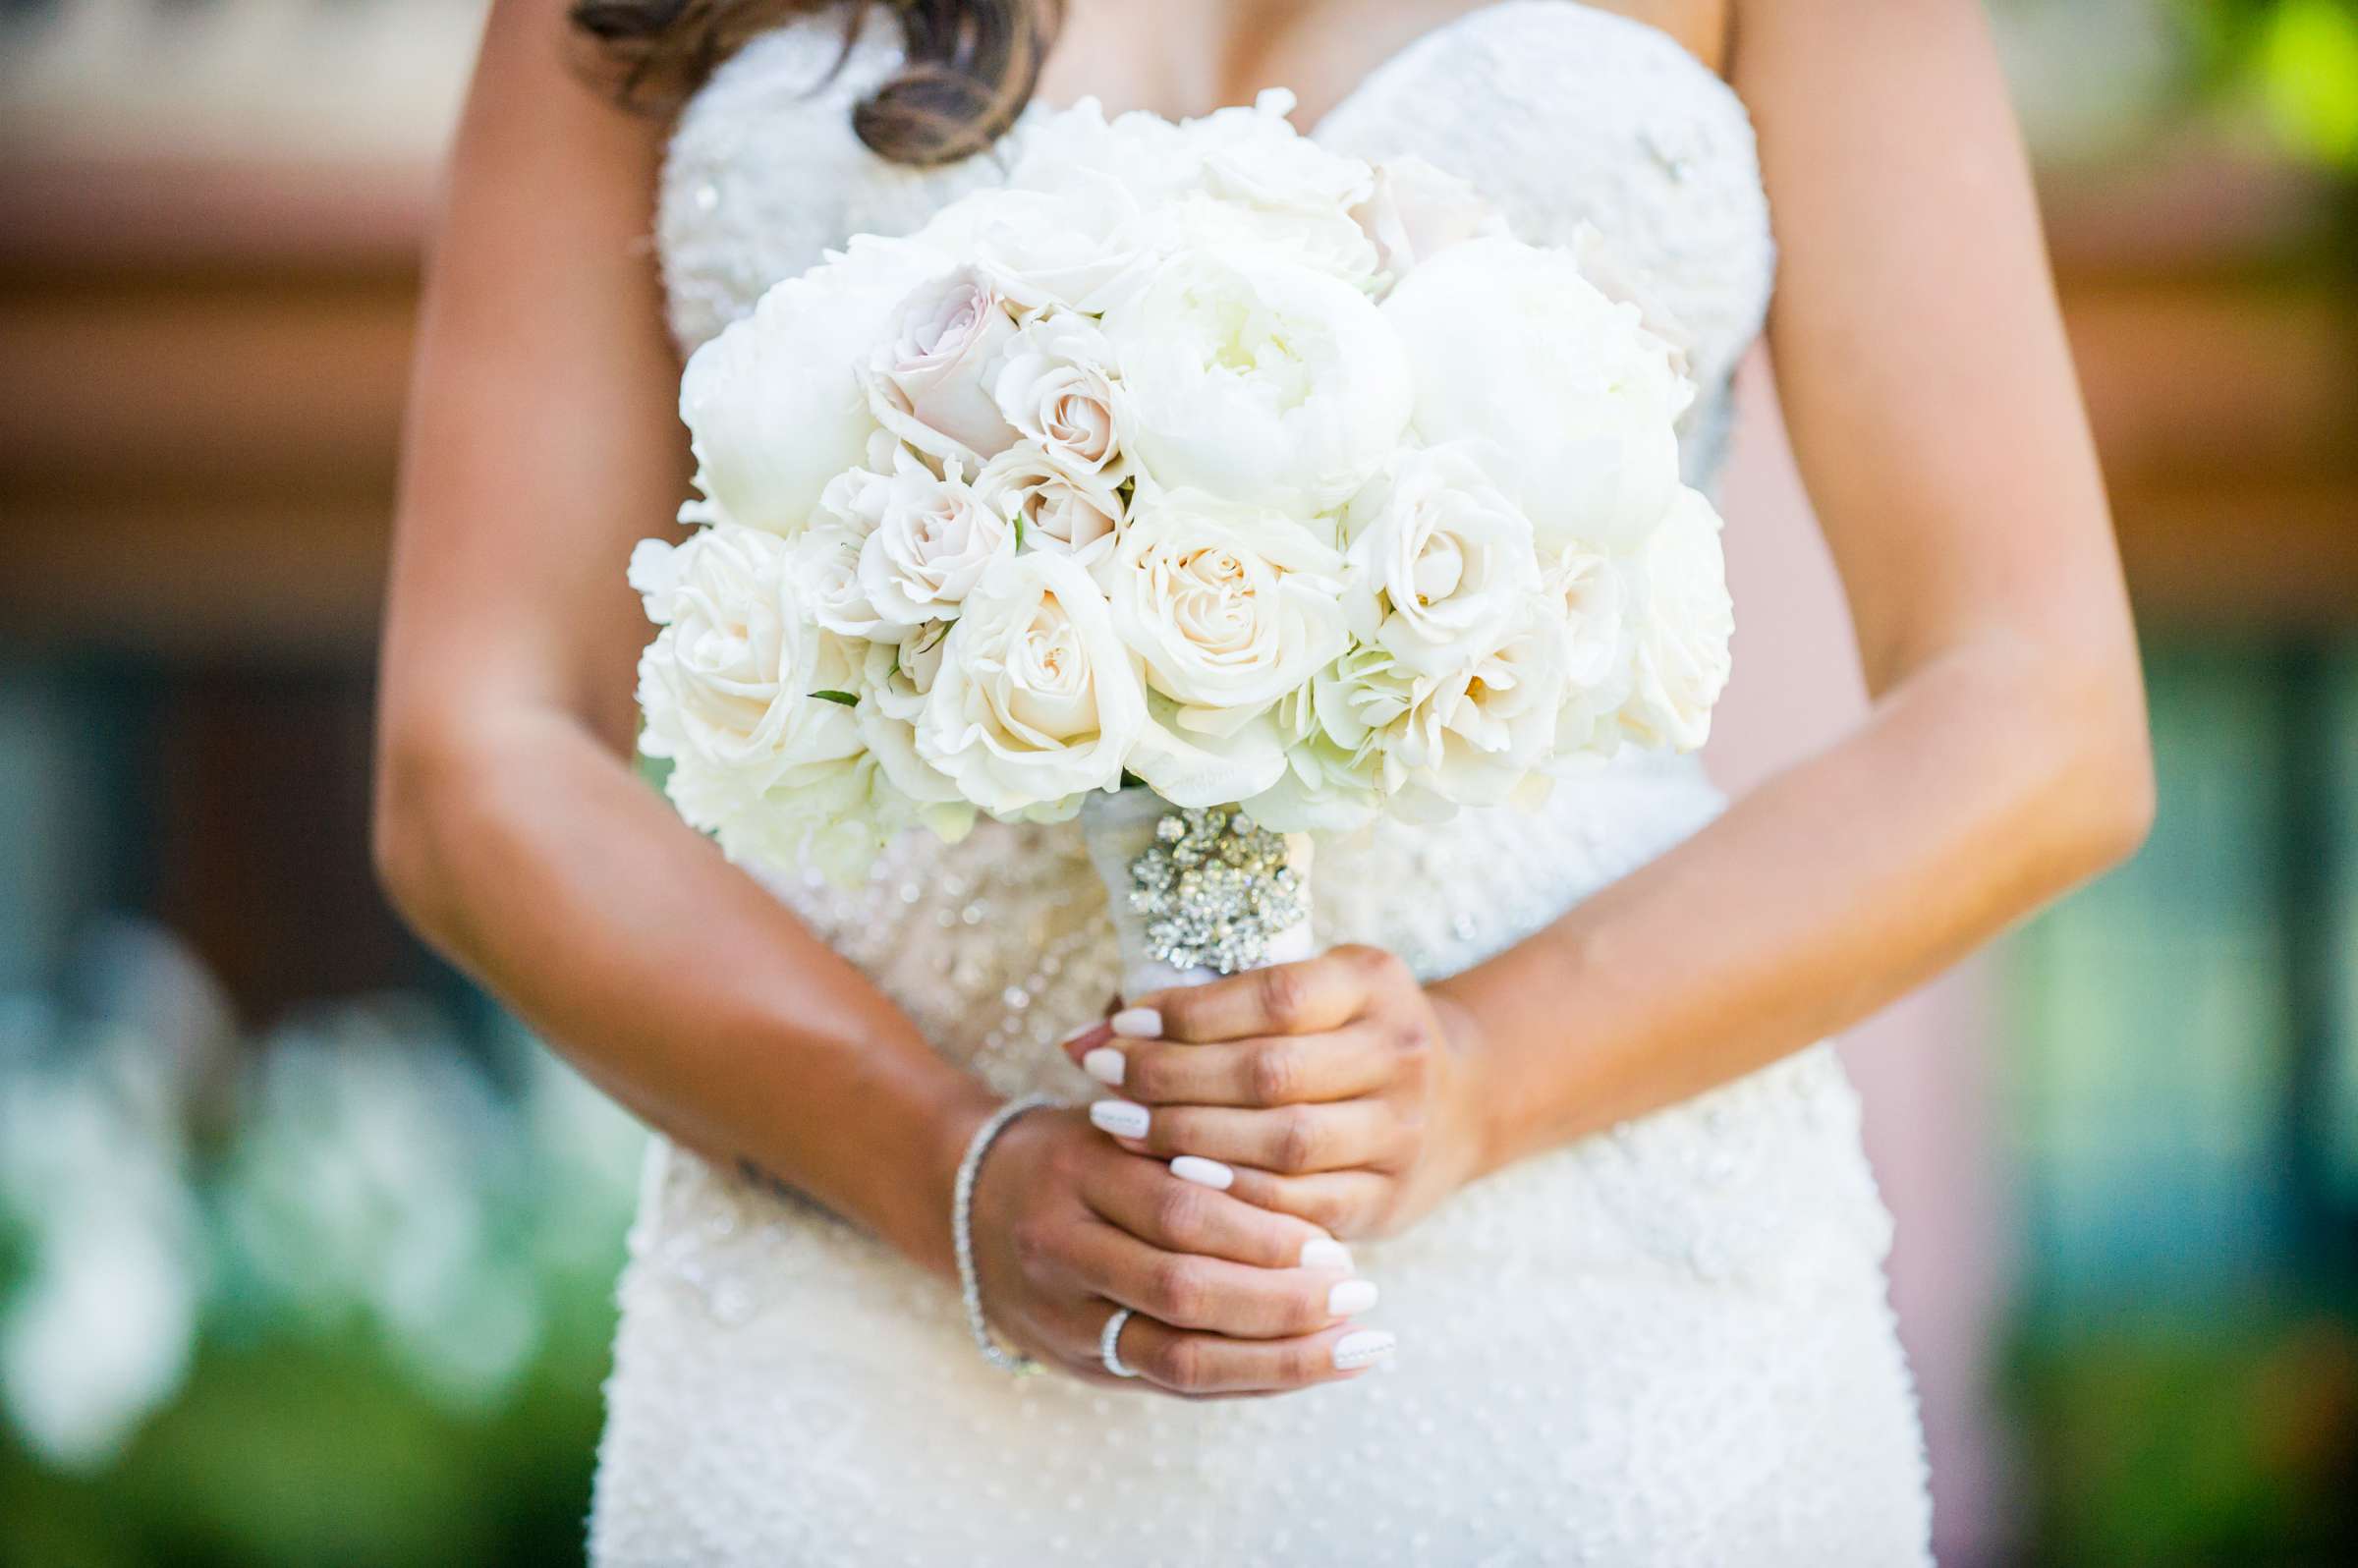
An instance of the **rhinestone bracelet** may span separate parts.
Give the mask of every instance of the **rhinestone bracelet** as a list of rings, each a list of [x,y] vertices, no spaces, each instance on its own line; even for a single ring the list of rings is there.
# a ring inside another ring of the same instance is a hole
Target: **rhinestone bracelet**
[[[993,1338],[985,1317],[974,1253],[971,1210],[974,1191],[983,1158],[999,1135],[1014,1119],[1035,1109],[1060,1106],[1063,1102],[1053,1095],[1036,1092],[1003,1104],[973,1134],[954,1180],[952,1220],[955,1257],[965,1316],[972,1335],[984,1361],[1011,1373],[1028,1374],[1042,1370],[1037,1362],[1003,1349]]]

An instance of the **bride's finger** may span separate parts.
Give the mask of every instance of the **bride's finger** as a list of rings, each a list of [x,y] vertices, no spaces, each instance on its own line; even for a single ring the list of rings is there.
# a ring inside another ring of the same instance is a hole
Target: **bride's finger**
[[[1387,1330],[1341,1325],[1291,1339],[1247,1342],[1179,1330],[1142,1315],[1126,1321],[1117,1348],[1123,1363],[1157,1387],[1191,1397],[1277,1393],[1354,1377],[1392,1358],[1395,1339]]]
[[[1296,1176],[1280,1175],[1240,1166],[1229,1171],[1228,1196],[1257,1206],[1300,1218],[1344,1241],[1375,1235],[1392,1195],[1392,1178],[1366,1169]]]
[[[1264,1268],[1328,1267],[1341,1274],[1332,1240],[1320,1228],[1290,1214],[1243,1202],[1198,1180],[1183,1179],[1163,1163],[1150,1158],[1113,1161],[1090,1173],[1080,1194],[1099,1217],[1167,1252],[1196,1254]]]
[[[1150,1105],[1182,1104],[1250,1107],[1341,1100],[1376,1092],[1390,1081],[1395,1057],[1375,1028],[1357,1025],[1319,1035],[1270,1036],[1217,1044],[1191,1044],[1111,1038],[1086,1052],[1081,1063],[1093,1078],[1120,1091],[1124,1098]]]
[[[1289,1175],[1386,1165],[1400,1153],[1404,1137],[1393,1109],[1381,1099],[1362,1098],[1319,1104],[1300,1104],[1264,1109],[1187,1105],[1146,1107],[1127,1100],[1099,1101],[1091,1107],[1092,1121],[1102,1130],[1140,1141],[1149,1151],[1165,1158],[1189,1155]]]
[[[1281,1339],[1319,1332],[1375,1304],[1376,1290],[1368,1281],[1339,1277],[1330,1270],[1262,1268],[1213,1258],[1164,1251],[1111,1224],[1095,1224],[1073,1236],[1066,1262],[1084,1289],[1175,1327],[1246,1339]]]
[[[1314,1033],[1340,1028],[1361,1014],[1374,960],[1361,957],[1373,949],[1339,948],[1313,959],[1252,970],[1200,985],[1168,990],[1144,997],[1116,1017],[1117,1022],[1152,1013],[1158,1028],[1151,1032],[1170,1040],[1203,1043],[1268,1036]]]

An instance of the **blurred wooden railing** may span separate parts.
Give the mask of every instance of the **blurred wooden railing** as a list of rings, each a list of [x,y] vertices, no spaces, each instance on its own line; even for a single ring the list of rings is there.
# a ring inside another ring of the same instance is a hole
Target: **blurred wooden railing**
[[[363,660],[375,628],[421,239],[428,219],[430,180],[421,169],[277,166],[264,174],[163,164],[0,164],[0,615],[15,634],[220,655]],[[2153,178],[2057,185],[2049,201],[2063,301],[2113,493],[2133,590],[2148,621],[2226,626],[2358,620],[2358,297],[2316,222],[2330,201],[2297,180],[2196,163]]]

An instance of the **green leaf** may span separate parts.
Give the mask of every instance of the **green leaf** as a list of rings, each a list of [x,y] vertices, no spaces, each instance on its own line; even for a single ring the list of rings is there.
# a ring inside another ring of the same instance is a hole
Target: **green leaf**
[[[847,706],[856,706],[858,700],[854,694],[835,690],[819,690],[809,694],[814,698]]]

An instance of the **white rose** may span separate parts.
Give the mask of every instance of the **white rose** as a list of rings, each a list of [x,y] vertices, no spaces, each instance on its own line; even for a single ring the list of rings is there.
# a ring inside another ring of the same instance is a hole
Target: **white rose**
[[[844,757],[797,768],[756,800],[740,806],[712,826],[718,843],[731,862],[762,868],[808,868],[840,886],[855,884],[882,848],[904,829],[922,822],[953,840],[964,831],[956,819],[941,817],[934,809],[922,810],[898,791],[875,756],[860,751]]]
[[[665,623],[639,662],[639,700],[646,717],[640,747],[647,756],[672,759],[669,793],[692,822],[709,830],[796,771],[843,761],[861,750],[850,707],[817,693],[850,696],[859,674],[844,642],[821,631],[809,610],[788,543],[766,532],[722,525],[703,531],[680,547],[643,544],[633,558],[633,582]]]
[[[1453,247],[1413,270],[1380,308],[1404,345],[1416,378],[1415,429],[1429,443],[1471,440],[1493,480],[1532,520],[1543,551],[1551,554],[1576,544],[1611,550],[1629,548],[1659,520],[1680,485],[1675,422],[1693,392],[1673,368],[1669,349],[1640,325],[1637,308],[1614,304],[1586,279],[1569,253],[1536,249],[1502,238],[1482,238]]]
[[[1004,420],[1065,470],[1076,475],[1107,475],[1118,479],[1123,472],[1115,421],[1111,347],[1093,321],[1062,311],[1042,316],[1016,332],[1007,344],[990,391]]]
[[[1072,556],[1080,565],[1093,569],[1109,557],[1127,510],[1120,483],[1102,474],[1074,475],[1057,465],[1041,448],[1024,441],[995,458],[977,476],[972,487],[979,502],[1016,523],[1023,548],[1052,550]]]
[[[794,553],[790,569],[802,586],[813,619],[824,630],[846,638],[893,640],[903,628],[880,615],[860,579],[864,536],[853,529],[833,523],[813,526],[793,541]]]
[[[941,662],[950,623],[935,623],[913,631],[901,644],[878,643],[869,644],[856,717],[864,743],[894,787],[911,801],[919,818],[944,839],[955,840],[971,827],[976,813],[950,778],[917,753],[916,729]]]
[[[1419,264],[1455,246],[1481,236],[1506,234],[1504,222],[1493,205],[1467,183],[1420,158],[1404,157],[1376,165],[1369,195],[1350,213],[1375,248],[1376,268],[1383,287],[1388,288]]]
[[[875,420],[916,449],[937,460],[963,462],[971,470],[1017,439],[989,393],[990,384],[1007,342],[1018,327],[997,288],[970,265],[925,283],[907,295],[883,338],[866,356],[866,383],[870,408]]]
[[[1192,248],[1260,248],[1359,287],[1373,281],[1377,265],[1377,250],[1351,212],[1371,195],[1374,174],[1366,162],[1330,151],[1299,134],[1285,117],[1293,105],[1293,94],[1273,88],[1263,93],[1252,108],[1228,107],[1186,125],[1184,142],[1197,164],[1192,179],[1147,216],[1147,225],[1166,252]]]
[[[681,383],[680,412],[700,466],[696,480],[705,499],[682,510],[683,522],[729,522],[781,533],[799,531],[830,478],[862,461],[876,424],[853,367],[867,357],[910,288],[945,263],[929,249],[897,242],[862,240],[844,254],[771,288],[750,313],[699,348],[690,358]]]
[[[1367,162],[1334,152],[1299,133],[1288,117],[1297,104],[1294,93],[1281,87],[1262,90],[1251,107],[1229,106],[1186,124],[1188,146],[1201,157],[1201,182],[1221,200],[1263,209],[1330,212],[1348,209],[1368,196],[1375,177]]]
[[[1140,209],[1161,202],[1199,178],[1201,152],[1191,148],[1182,127],[1149,112],[1130,112],[1107,122],[1098,99],[1091,97],[1018,127],[1008,140],[1013,159],[1007,183],[1012,189],[1054,194],[1089,188],[1097,177],[1116,183]]]
[[[1562,684],[1561,638],[1542,599],[1534,594],[1512,627],[1464,670],[1442,677],[1419,676],[1376,647],[1356,647],[1318,677],[1308,710],[1313,756],[1322,747],[1348,789],[1355,776],[1379,793],[1390,812],[1413,820],[1440,820],[1460,807],[1500,805],[1544,790],[1548,780],[1537,771],[1551,756]]]
[[[1564,651],[1565,692],[1558,711],[1556,745],[1559,757],[1571,762],[1610,756],[1621,740],[1617,714],[1632,693],[1635,681],[1633,629],[1628,611],[1629,588],[1623,569],[1612,560],[1591,552],[1574,551],[1548,567],[1544,576],[1546,595],[1562,612],[1559,624]]]
[[[1278,701],[1270,716],[1285,748],[1283,771],[1266,790],[1242,800],[1251,818],[1277,831],[1348,832],[1366,824],[1381,805],[1378,753],[1367,740],[1367,730],[1338,695],[1345,689],[1332,666]],[[1337,665],[1370,659],[1389,663],[1382,650],[1353,649]],[[1329,712],[1320,714],[1321,697],[1328,702]]]
[[[1414,395],[1405,357],[1390,326],[1363,294],[1334,278],[1261,254],[1194,251],[1168,261],[1139,297],[1107,316],[1104,329],[1115,350],[1122,383],[1120,414],[1128,452],[1167,489],[1190,489],[1305,516],[1338,505],[1376,473],[1402,438]]]
[[[1137,196],[1114,174],[1091,167],[1059,171],[1051,188],[992,190],[977,193],[941,210],[920,235],[930,243],[968,257],[1020,315],[1059,308],[1096,315],[1133,291],[1154,259]]]
[[[1345,514],[1348,573],[1344,601],[1352,632],[1361,642],[1382,646],[1403,668],[1424,676],[1463,671],[1496,641],[1542,584],[1531,525],[1460,445],[1401,452],[1388,471],[1356,495]]]
[[[1128,653],[1113,628],[1101,593],[1083,569],[1064,555],[1038,551],[1000,558],[985,573],[950,633],[917,728],[917,753],[958,784],[961,796],[984,811],[1003,816],[1070,809],[1087,790],[1115,788],[1145,721],[1145,700]]]
[[[862,545],[857,579],[861,590],[878,618],[903,628],[954,615],[991,561],[1014,550],[1012,524],[1007,516],[982,503],[952,468],[947,476],[936,476],[915,458],[902,453],[884,493],[879,518]]]
[[[1687,751],[1700,748],[1708,738],[1712,711],[1730,676],[1733,608],[1726,585],[1719,520],[1707,498],[1692,489],[1682,489],[1660,527],[1646,543],[1632,567],[1638,587],[1634,693],[1623,714],[1623,724],[1640,744]]]
[[[1267,711],[1348,645],[1338,595],[1341,561],[1334,548],[1284,516],[1227,507],[1203,496],[1156,494],[1144,500],[1101,576],[1116,631],[1143,661],[1150,700],[1148,731],[1130,766],[1168,801],[1181,806],[1220,805],[1268,789],[1283,768],[1283,742]]]

